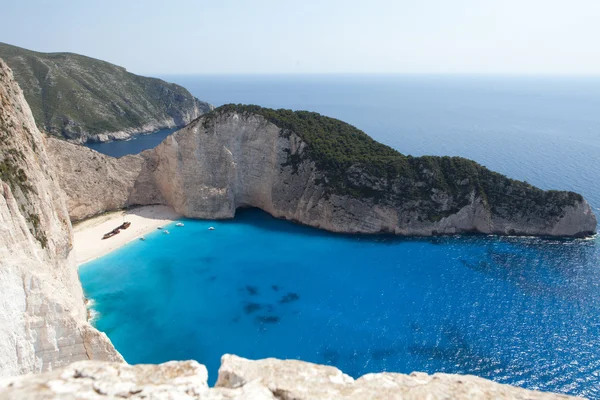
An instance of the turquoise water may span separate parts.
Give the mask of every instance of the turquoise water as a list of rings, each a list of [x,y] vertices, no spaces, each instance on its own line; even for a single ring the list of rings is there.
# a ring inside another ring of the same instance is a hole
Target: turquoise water
[[[600,274],[598,240],[557,241],[485,237],[452,237],[427,240],[335,235],[275,219],[258,210],[242,210],[233,221],[185,221],[185,227],[169,226],[170,236],[158,231],[109,255],[80,267],[80,275],[86,294],[95,301],[94,308],[99,314],[96,324],[130,363],[158,363],[173,359],[195,359],[207,365],[212,383],[216,378],[221,354],[233,353],[250,358],[293,358],[334,365],[355,377],[372,371],[437,371],[473,374],[525,387],[598,397],[600,393]]]
[[[552,240],[471,236],[424,239],[335,235],[277,220],[257,210],[241,210],[233,221],[185,221],[185,227],[169,226],[170,236],[158,232],[79,268],[85,294],[94,300],[97,327],[106,332],[127,361],[135,363],[194,358],[208,366],[212,383],[216,379],[220,356],[228,352],[251,358],[293,358],[334,365],[354,376],[383,370],[409,373],[413,371],[469,373],[524,387],[600,398],[600,240]],[[187,87],[197,97],[217,105],[228,102],[256,103],[264,106],[314,110],[351,122],[377,139],[407,154],[441,154],[466,156],[500,172],[547,189],[570,189],[583,193],[600,215],[600,81],[563,78],[526,78],[361,77],[167,77]]]

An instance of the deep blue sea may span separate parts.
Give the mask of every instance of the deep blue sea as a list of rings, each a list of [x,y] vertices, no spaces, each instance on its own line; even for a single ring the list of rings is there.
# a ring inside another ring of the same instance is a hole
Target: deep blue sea
[[[336,235],[274,219],[259,210],[241,210],[233,221],[185,221],[185,227],[169,226],[170,236],[157,231],[106,256],[81,266],[80,275],[87,296],[93,300],[96,326],[105,332],[130,364],[193,358],[207,365],[211,382],[215,382],[221,354],[233,353],[250,358],[294,358],[333,365],[356,377],[368,372],[389,371],[408,373],[412,371],[468,373],[524,387],[600,398],[600,240],[553,240],[472,236],[420,239]],[[460,155],[471,158],[495,170],[547,189],[567,189],[581,192],[600,215],[600,79],[552,77],[337,76],[172,76],[163,78],[186,86],[195,96],[216,105],[227,103],[253,103],[276,108],[308,109],[344,120],[406,154]]]
[[[132,136],[132,138],[124,141],[117,141],[98,143],[88,143],[87,146],[99,152],[115,157],[120,157],[131,154],[137,154],[145,150],[153,148],[162,142],[165,138],[178,129],[163,129],[158,131],[149,133],[145,133]]]

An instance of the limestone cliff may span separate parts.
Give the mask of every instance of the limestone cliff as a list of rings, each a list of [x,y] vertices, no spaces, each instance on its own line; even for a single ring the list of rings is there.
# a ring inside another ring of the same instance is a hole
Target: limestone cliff
[[[530,400],[555,399],[576,399],[569,396],[531,391],[497,383],[473,376],[414,373],[410,375],[391,373],[367,374],[355,380],[334,367],[319,365],[293,360],[268,359],[253,361],[230,355],[224,355],[215,388],[208,388],[206,368],[194,361],[172,362],[159,365],[141,365],[131,366],[123,363],[81,362],[75,363],[66,368],[41,375],[0,380],[0,399],[95,399],[118,398],[143,399],[202,399],[219,400],[223,399],[256,400],[318,400],[322,399],[371,400],[514,399]]]
[[[0,314],[0,376],[45,371],[79,360],[93,359],[118,360],[122,359],[103,333],[98,332],[87,323],[83,295],[72,253],[72,233],[63,192],[60,188],[45,149],[45,140],[37,128],[28,105],[6,64],[0,60]]]
[[[212,108],[208,103],[199,101],[183,87],[157,79],[135,75],[119,66],[73,53],[42,53],[0,43],[0,55],[13,71],[17,81],[24,92],[38,126],[50,134],[76,142],[122,140],[130,138],[133,134],[183,126]]]
[[[474,232],[508,235],[584,236],[596,232],[596,218],[587,202],[580,195],[571,192],[545,191],[490,171],[472,161],[455,157],[407,157],[375,141],[357,129],[343,122],[312,113],[265,109],[253,106],[224,106],[190,124],[166,139],[156,148],[137,155],[115,160],[81,147],[52,146],[61,184],[69,197],[69,212],[75,220],[106,210],[137,204],[167,204],[183,215],[196,218],[232,218],[239,207],[258,207],[275,216],[334,232],[367,233],[387,232],[403,235],[426,235]],[[105,182],[106,186],[92,187],[91,182]]]
[[[73,144],[66,141],[47,136],[47,149],[52,156],[52,160],[62,188],[67,194],[67,206],[70,217],[73,222],[110,210],[116,210],[131,205],[164,204],[164,199],[155,186],[153,180],[144,185],[144,172],[151,168],[146,166],[147,160],[139,155],[129,155],[117,159],[96,152],[86,147]]]

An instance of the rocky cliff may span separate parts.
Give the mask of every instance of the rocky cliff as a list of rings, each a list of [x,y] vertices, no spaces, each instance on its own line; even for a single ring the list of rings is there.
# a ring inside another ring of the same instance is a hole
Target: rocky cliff
[[[63,192],[60,188],[45,149],[45,140],[36,127],[33,117],[20,89],[7,66],[0,59],[0,301],[0,376],[50,370],[74,361],[90,359],[122,360],[105,335],[97,331],[86,322],[86,308],[72,253],[72,233]]]
[[[587,202],[580,195],[571,192],[545,191],[490,171],[472,161],[456,157],[409,157],[376,142],[359,130],[340,121],[313,113],[263,109],[255,106],[224,106],[197,120],[169,137],[155,149],[116,160],[79,146],[51,145],[61,184],[69,196],[69,212],[75,220],[103,211],[138,204],[165,204],[173,206],[178,213],[195,218],[232,218],[239,207],[259,207],[274,216],[335,232],[364,233],[393,233],[403,235],[429,235],[473,232],[511,235],[586,236],[596,231],[596,218]]]
[[[110,210],[116,210],[132,205],[165,204],[165,200],[156,187],[152,178],[149,174],[152,167],[146,165],[149,161],[141,155],[130,155],[119,158],[114,158],[101,154],[86,147],[74,144],[52,137],[47,137],[47,149],[52,156],[52,160],[62,188],[67,194],[67,206],[70,218],[74,222]]]
[[[569,396],[531,391],[500,384],[473,376],[414,373],[410,375],[394,373],[367,374],[355,380],[334,367],[313,364],[300,361],[269,359],[253,361],[230,355],[224,355],[222,361],[217,383],[213,389],[207,386],[207,368],[193,361],[171,362],[159,365],[141,365],[131,366],[123,363],[81,362],[75,363],[66,368],[41,375],[0,380],[0,399],[72,399],[79,398],[94,399],[117,398],[146,399],[178,399],[301,400],[326,399],[384,400],[493,399],[526,399],[530,400],[555,399],[576,399]]]
[[[132,134],[182,126],[211,109],[210,105],[195,98],[183,87],[157,79],[144,77],[127,72],[124,68],[102,61],[71,53],[39,53],[0,42],[0,55],[14,72],[15,78],[24,92],[38,126],[49,133],[76,142],[120,140],[129,138]]]

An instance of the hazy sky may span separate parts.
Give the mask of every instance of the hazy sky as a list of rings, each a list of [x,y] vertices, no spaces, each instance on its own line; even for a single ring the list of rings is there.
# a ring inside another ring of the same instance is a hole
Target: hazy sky
[[[106,60],[123,66],[133,72],[145,74],[207,73],[395,73],[406,72],[429,73],[489,73],[600,74],[600,0],[310,0],[298,1],[276,0],[52,0],[0,0],[0,41],[40,51],[70,51]]]

